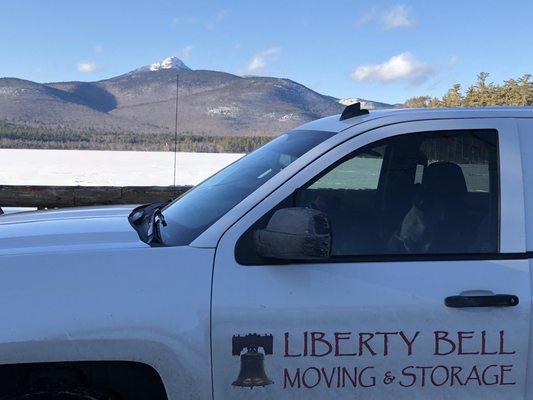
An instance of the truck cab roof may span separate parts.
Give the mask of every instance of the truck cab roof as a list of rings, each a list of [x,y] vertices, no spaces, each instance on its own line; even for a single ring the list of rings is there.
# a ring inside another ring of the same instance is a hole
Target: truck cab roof
[[[388,118],[392,120],[388,123],[396,123],[406,121],[446,119],[481,118],[533,118],[533,107],[505,107],[475,107],[453,108],[399,108],[372,110],[367,114],[357,116],[340,121],[340,114],[324,118],[307,123],[296,128],[298,130],[317,130],[337,132],[343,131],[351,127],[367,121]]]

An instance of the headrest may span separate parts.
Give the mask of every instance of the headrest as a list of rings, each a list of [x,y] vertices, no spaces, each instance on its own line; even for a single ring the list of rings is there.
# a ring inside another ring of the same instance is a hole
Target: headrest
[[[422,185],[423,192],[427,195],[433,196],[454,197],[459,197],[465,195],[467,192],[467,187],[463,172],[460,166],[454,163],[448,162],[435,162],[426,167],[423,174]]]

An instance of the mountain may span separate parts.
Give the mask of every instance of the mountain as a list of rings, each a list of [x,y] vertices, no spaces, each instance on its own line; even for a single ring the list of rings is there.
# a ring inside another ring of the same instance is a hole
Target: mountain
[[[151,71],[155,71],[163,69],[171,69],[186,70],[190,70],[190,68],[185,65],[180,59],[174,56],[165,59],[161,62],[157,62],[153,64],[150,65],[148,69]]]
[[[344,106],[335,98],[323,95],[291,80],[267,77],[243,77],[223,72],[204,70],[192,70],[176,57],[170,57],[160,62],[145,66],[119,76],[95,82],[56,82],[43,84],[14,78],[0,78],[0,119],[11,124],[51,129],[59,128],[79,132],[109,132],[158,133],[173,131],[175,122],[176,77],[179,78],[179,133],[218,135],[275,135],[308,121],[341,112]],[[385,103],[367,102],[379,109]]]
[[[391,108],[394,106],[393,105],[386,103],[379,102],[368,100],[357,98],[345,98],[338,100],[338,101],[341,105],[346,106],[359,102],[360,103],[362,108],[371,109],[378,109]]]

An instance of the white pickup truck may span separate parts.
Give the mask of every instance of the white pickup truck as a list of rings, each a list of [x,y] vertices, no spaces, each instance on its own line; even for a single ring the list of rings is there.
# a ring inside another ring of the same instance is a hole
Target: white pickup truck
[[[305,399],[499,399],[533,399],[532,315],[533,201],[533,108],[368,111],[350,105],[343,114],[309,123],[281,136],[218,173],[171,203],[135,207],[97,207],[11,214],[0,217],[0,399],[20,400]]]

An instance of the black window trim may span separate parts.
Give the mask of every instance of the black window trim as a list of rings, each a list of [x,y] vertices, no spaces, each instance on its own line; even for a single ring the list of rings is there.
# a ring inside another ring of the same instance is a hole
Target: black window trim
[[[247,263],[239,262],[239,264],[244,266],[277,265],[309,265],[338,263],[336,264],[358,263],[409,262],[422,262],[433,261],[437,262],[448,261],[487,261],[510,260],[521,260],[533,258],[533,251],[517,253],[451,253],[429,254],[395,254],[373,255],[347,256],[334,256],[326,259],[306,260],[270,260],[267,262]]]

